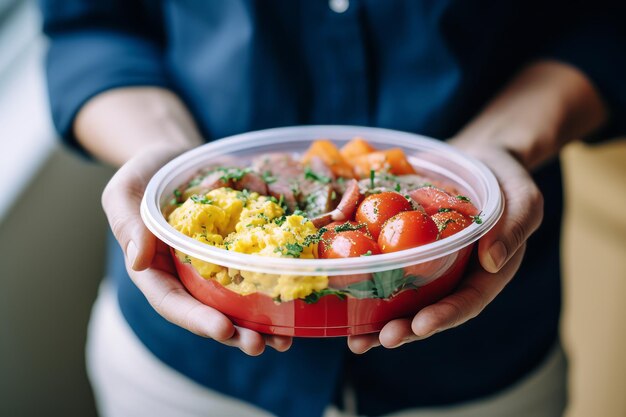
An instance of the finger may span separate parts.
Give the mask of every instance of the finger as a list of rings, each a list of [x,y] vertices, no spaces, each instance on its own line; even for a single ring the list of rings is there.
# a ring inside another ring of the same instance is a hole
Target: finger
[[[425,338],[430,336],[437,332],[455,327],[477,316],[502,290],[511,279],[520,266],[525,250],[525,243],[514,255],[508,263],[497,273],[493,274],[481,269],[468,276],[463,282],[457,291],[434,304],[426,307],[419,312],[412,321],[411,325],[413,333],[418,337]]]
[[[232,323],[225,315],[214,309],[199,302],[188,293],[176,277],[165,272],[151,268],[139,272],[128,269],[130,277],[144,295],[155,310],[167,320],[200,336],[210,338],[223,342],[234,336],[235,329]]]
[[[275,335],[264,335],[265,344],[280,352],[285,352],[291,347],[293,339],[292,337],[283,336]]]
[[[412,321],[411,319],[397,319],[386,324],[380,332],[380,340],[383,347],[390,348],[396,348],[406,343],[417,339],[418,337],[413,333],[411,325]]]
[[[119,169],[106,186],[102,196],[102,205],[112,230],[132,268],[136,270],[142,270],[150,266],[155,253],[156,239],[144,225],[140,215],[140,205],[146,185],[154,172],[173,156],[173,149],[154,149],[131,160]]]
[[[237,347],[245,353],[251,356],[257,356],[263,353],[265,348],[265,341],[263,336],[257,332],[241,327],[235,326],[235,331],[232,337],[227,340],[224,340],[223,343],[230,346]]]
[[[479,241],[478,250],[478,256],[482,266],[488,271],[494,273],[500,270],[540,225],[543,218],[543,196],[526,170],[511,156],[503,152],[498,152],[499,157],[489,155],[483,159],[487,161],[500,183],[504,195],[505,207],[501,220]]]
[[[373,348],[381,345],[379,338],[379,332],[370,334],[351,336],[348,337],[348,346],[351,351],[356,354],[362,354],[368,351]]]

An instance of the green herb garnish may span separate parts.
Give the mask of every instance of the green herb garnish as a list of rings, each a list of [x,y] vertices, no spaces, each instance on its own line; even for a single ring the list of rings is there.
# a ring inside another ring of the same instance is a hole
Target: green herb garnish
[[[482,224],[483,223],[483,219],[481,218],[482,214],[482,212],[481,211],[478,215],[472,216],[471,217],[474,223],[478,224]]]
[[[321,174],[316,173],[308,166],[306,166],[304,171],[304,175],[305,179],[308,179],[314,181],[319,182],[323,184],[327,184],[331,182],[331,178]]]
[[[370,188],[375,188],[375,171],[376,170],[372,169],[370,171]]]
[[[252,171],[250,167],[242,169],[235,167],[221,167],[214,170],[223,174],[219,177],[222,181],[226,182],[230,180],[237,181],[241,180],[244,176]]]
[[[277,217],[273,219],[273,222],[279,226],[280,226],[286,221],[286,217],[284,214],[283,216]]]
[[[264,180],[267,185],[271,184],[277,181],[277,178],[272,175],[270,171],[266,171],[261,174],[262,179]]]
[[[213,200],[209,199],[206,195],[194,195],[190,197],[192,201],[198,204],[213,204]]]
[[[450,212],[453,210],[449,208],[439,208],[438,211],[439,213],[443,213]]]
[[[366,226],[365,224],[360,224],[354,225],[348,222],[345,223],[334,227],[334,231],[337,233],[348,231],[355,231],[360,229]]]
[[[371,250],[368,250],[367,252],[359,256],[372,256],[372,254]]]
[[[455,198],[461,201],[467,202],[471,202],[471,201],[468,197],[461,195],[457,195]]]
[[[304,246],[298,243],[288,243],[283,247],[279,247],[275,248],[274,252],[279,252],[283,255],[286,256],[290,256],[294,258],[299,258],[304,248]]]

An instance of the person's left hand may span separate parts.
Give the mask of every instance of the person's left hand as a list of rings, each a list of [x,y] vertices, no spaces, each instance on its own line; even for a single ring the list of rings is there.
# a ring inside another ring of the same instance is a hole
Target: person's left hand
[[[436,333],[458,326],[475,317],[497,296],[514,276],[520,265],[526,248],[526,240],[540,225],[543,215],[543,197],[526,169],[506,150],[498,146],[474,145],[469,142],[457,141],[456,145],[483,162],[489,166],[499,180],[505,198],[505,208],[501,220],[478,242],[478,257],[480,262],[465,277],[456,291],[434,304],[424,308],[413,317],[393,320],[386,324],[379,333],[348,337],[348,346],[354,353],[361,354],[374,347],[382,345],[387,348],[394,348],[413,341],[427,338]]]

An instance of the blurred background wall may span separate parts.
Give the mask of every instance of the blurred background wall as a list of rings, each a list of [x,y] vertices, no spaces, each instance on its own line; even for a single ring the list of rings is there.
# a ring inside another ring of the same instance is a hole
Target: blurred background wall
[[[38,417],[42,416],[95,417],[92,395],[85,376],[83,349],[89,312],[102,272],[106,224],[100,206],[100,194],[112,170],[80,159],[58,147],[50,124],[44,88],[42,62],[45,42],[38,33],[39,21],[33,2],[24,0],[0,0],[0,137],[3,147],[0,153],[0,416]],[[563,334],[571,362],[571,404],[566,417],[626,417],[626,303],[622,302],[626,289],[626,141],[617,141],[602,146],[588,147],[578,144],[570,146],[564,153],[567,201],[566,224],[564,238],[565,304]]]

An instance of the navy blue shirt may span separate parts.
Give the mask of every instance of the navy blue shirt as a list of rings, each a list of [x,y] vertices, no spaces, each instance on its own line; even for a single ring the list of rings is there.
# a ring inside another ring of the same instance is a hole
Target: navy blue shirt
[[[182,0],[42,0],[45,30],[51,40],[47,64],[53,118],[61,135],[76,146],[71,124],[81,105],[104,90],[127,86],[164,86],[178,93],[189,107],[207,140],[256,129],[299,124],[357,124],[399,129],[444,139],[457,133],[521,67],[536,59],[558,59],[580,68],[598,89],[612,112],[604,134],[623,132],[626,119],[626,84],[620,80],[626,69],[623,11],[607,2],[584,7],[576,2],[435,0],[407,1],[351,0],[343,13],[334,12],[326,1]],[[163,362],[205,386],[248,401],[282,416],[319,416],[330,402],[339,402],[341,388],[347,381],[355,386],[360,414],[377,415],[411,407],[457,404],[495,393],[518,380],[534,368],[557,340],[560,303],[559,243],[562,203],[559,161],[553,159],[534,174],[545,197],[544,225],[530,240],[526,257],[518,275],[479,317],[458,328],[394,350],[374,349],[361,357],[349,353],[344,339],[298,339],[286,354],[269,350],[259,357],[248,357],[239,351],[196,336],[165,321],[153,311],[126,275],[119,247],[112,240],[108,274],[116,280],[122,313],[140,339]]]

